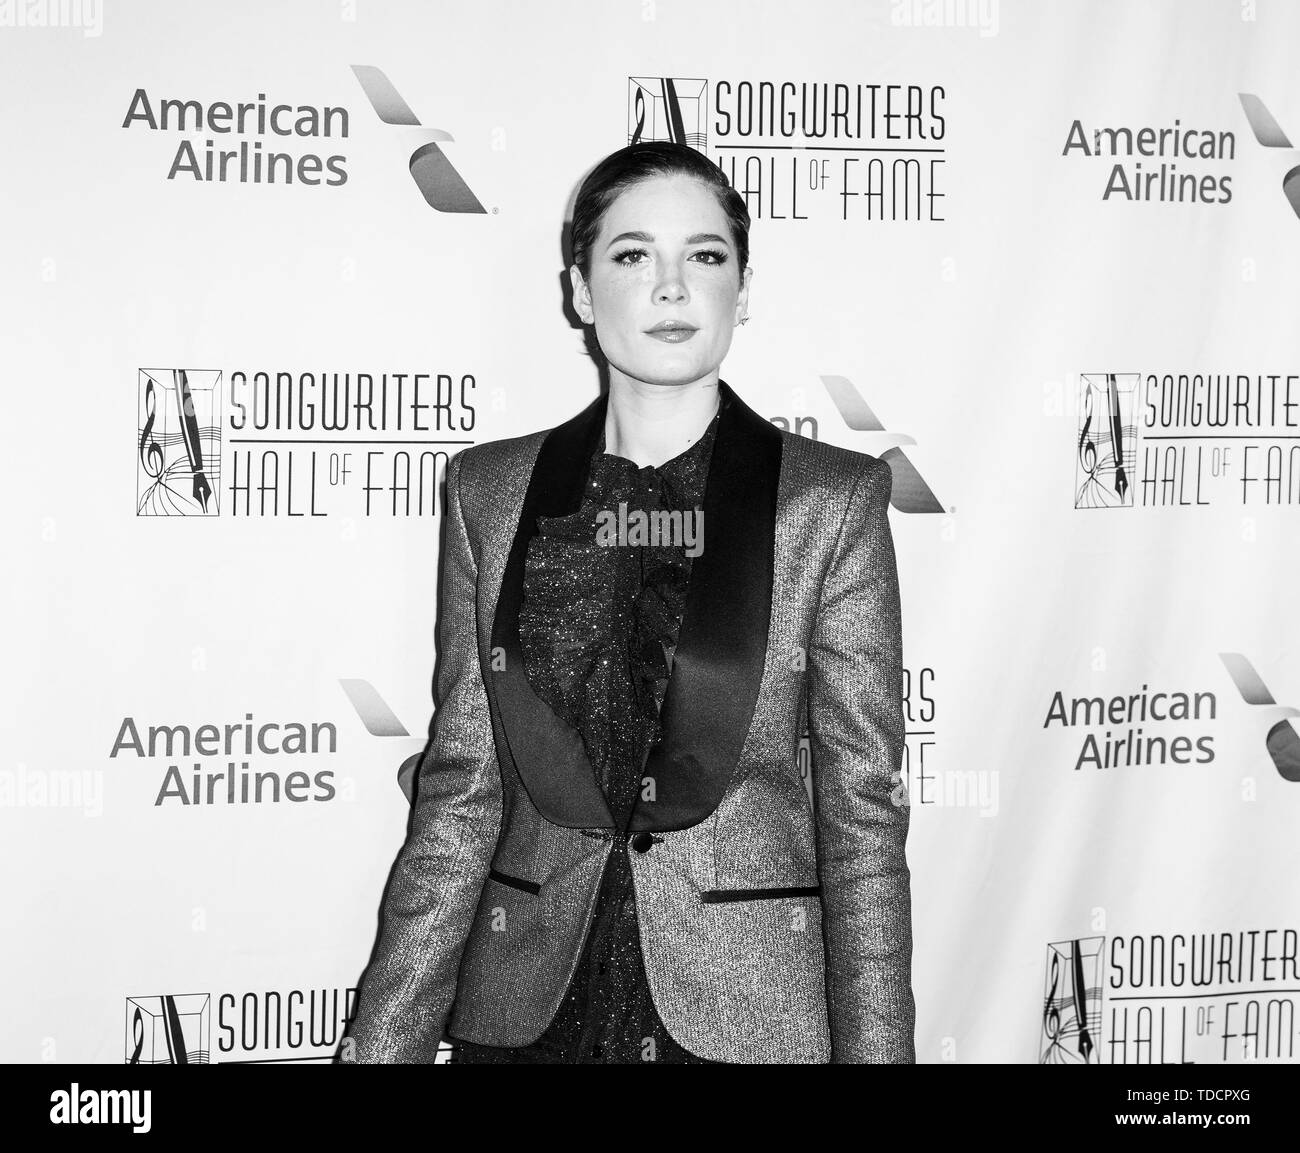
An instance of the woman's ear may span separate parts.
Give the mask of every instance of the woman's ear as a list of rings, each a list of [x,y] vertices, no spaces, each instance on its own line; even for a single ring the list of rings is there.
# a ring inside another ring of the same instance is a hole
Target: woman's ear
[[[570,275],[573,297],[573,307],[583,324],[591,324],[593,320],[593,313],[589,289],[576,263],[570,266]]]
[[[738,294],[734,317],[733,326],[740,323],[748,314],[749,294],[753,271],[753,266],[748,264],[743,273],[741,287]]]

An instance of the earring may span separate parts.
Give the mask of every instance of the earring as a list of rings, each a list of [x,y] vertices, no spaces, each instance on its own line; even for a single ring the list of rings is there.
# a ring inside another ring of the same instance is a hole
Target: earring
[[[746,315],[747,316],[741,318],[739,322],[741,326],[742,325],[746,324],[750,316]]]

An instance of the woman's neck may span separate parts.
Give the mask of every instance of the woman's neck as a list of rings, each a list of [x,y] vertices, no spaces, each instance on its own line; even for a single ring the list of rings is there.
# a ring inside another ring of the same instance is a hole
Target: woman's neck
[[[657,467],[683,452],[703,436],[718,408],[720,400],[717,373],[686,385],[652,385],[625,377],[615,371],[611,377],[605,425],[605,452],[631,460],[639,467]]]

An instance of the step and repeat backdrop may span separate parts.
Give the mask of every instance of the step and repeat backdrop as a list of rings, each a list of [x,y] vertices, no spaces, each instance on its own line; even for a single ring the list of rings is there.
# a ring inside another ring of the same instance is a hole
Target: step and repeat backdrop
[[[888,460],[903,602],[908,738],[899,792],[910,804],[920,1062],[1233,1063],[1300,1061],[1300,667],[1293,599],[1300,554],[1300,8],[1280,0],[1129,3],[593,0],[529,2],[43,3],[0,4],[4,251],[0,280],[4,525],[0,791],[1,1059],[13,1062],[327,1062],[337,1050],[375,937],[381,892],[406,828],[410,768],[429,738],[443,475],[464,446],[555,426],[597,396],[598,375],[569,304],[563,228],[579,181],[602,156],[634,140],[678,139],[703,152],[746,198],[753,220],[751,322],[737,332],[721,375],[776,425]]]

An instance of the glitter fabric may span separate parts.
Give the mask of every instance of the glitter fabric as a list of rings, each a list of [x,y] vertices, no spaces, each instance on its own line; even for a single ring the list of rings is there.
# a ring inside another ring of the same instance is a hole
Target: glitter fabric
[[[698,516],[718,421],[717,414],[694,445],[659,467],[639,467],[628,459],[604,452],[604,436],[590,462],[582,506],[570,516],[538,517],[538,532],[529,543],[519,624],[525,670],[535,693],[578,731],[619,828],[604,872],[584,950],[554,1020],[536,1043],[505,1049],[458,1041],[453,1061],[462,1063],[706,1063],[673,1040],[656,1011],[644,969],[627,830],[637,799],[644,756],[661,735],[659,720],[688,587],[694,547],[688,537],[639,544],[617,539],[619,525],[636,523],[635,513],[673,510]]]
[[[706,533],[743,521],[751,529],[724,550],[709,548],[693,560],[689,600],[713,586],[708,620],[686,613],[664,707],[664,746],[686,730],[673,695],[688,673],[715,674],[719,692],[757,695],[740,750],[723,765],[725,789],[713,808],[676,828],[668,822],[648,851],[630,853],[645,974],[663,1023],[682,1046],[703,1059],[749,1063],[909,1063],[915,1061],[910,874],[905,852],[909,809],[899,798],[906,746],[901,605],[889,516],[892,478],[889,462],[777,428],[719,379],[719,395],[726,398],[709,464]],[[603,819],[578,821],[546,787],[526,729],[509,727],[493,624],[504,595],[519,609],[524,557],[514,552],[533,480],[575,498],[544,511],[567,514],[578,502],[606,414],[603,396],[557,428],[467,447],[447,466],[445,539],[438,579],[439,653],[431,743],[420,767],[410,829],[386,886],[379,939],[358,991],[356,1011],[339,1059],[349,1063],[434,1062],[445,1035],[501,1048],[530,1048],[555,1019],[582,956],[613,842],[591,835],[609,814],[591,763],[582,765]],[[771,588],[760,620],[736,598],[719,611],[717,591],[751,588],[756,577]],[[764,665],[736,673],[728,654],[764,624]],[[800,738],[810,745],[812,806],[801,771]],[[544,714],[555,714],[531,689],[521,660],[511,662]],[[703,754],[714,735],[706,723],[695,732]],[[708,769],[685,749],[677,767]]]

